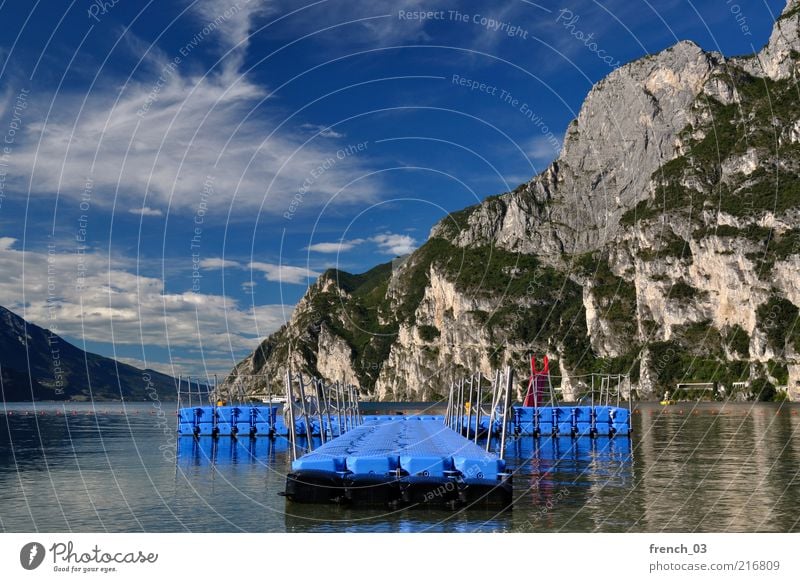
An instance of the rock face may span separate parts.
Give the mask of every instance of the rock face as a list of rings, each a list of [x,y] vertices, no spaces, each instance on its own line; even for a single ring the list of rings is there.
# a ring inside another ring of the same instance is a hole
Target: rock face
[[[776,23],[768,43],[761,51],[756,59],[743,63],[750,73],[757,76],[765,76],[774,80],[783,80],[795,77],[797,72],[798,54],[800,47],[800,2],[796,0],[790,0]]]
[[[358,276],[336,271],[325,273],[298,305],[291,321],[236,367],[227,381],[245,380],[252,389],[270,382],[277,391],[287,365],[332,379],[357,380],[366,396],[383,399],[429,399],[441,396],[450,380],[476,369],[487,373],[508,362],[525,378],[530,354],[548,354],[566,388],[578,390],[589,372],[629,374],[630,386],[641,397],[659,395],[679,382],[716,382],[743,398],[800,397],[800,229],[800,111],[794,81],[800,59],[800,0],[790,1],[765,48],[752,58],[727,60],[688,41],[620,68],[596,85],[568,129],[561,155],[547,170],[513,191],[448,216],[432,229],[428,242],[400,264],[384,265]]]

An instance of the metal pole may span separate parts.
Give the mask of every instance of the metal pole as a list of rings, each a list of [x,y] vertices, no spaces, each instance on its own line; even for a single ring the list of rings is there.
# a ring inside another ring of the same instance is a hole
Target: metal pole
[[[292,454],[292,459],[296,460],[297,457],[296,452],[296,435],[294,409],[294,404],[291,369],[289,369],[286,374],[286,397],[288,409],[289,423],[288,430],[291,444]]]
[[[499,369],[495,374],[492,386],[492,394],[490,414],[488,428],[488,432],[486,448],[488,453],[490,449],[494,421],[496,413],[496,408],[498,403],[497,394],[499,383]]]
[[[596,412],[595,414],[594,394],[595,386],[594,374],[592,374],[591,379],[591,402],[590,421],[592,434],[596,427],[595,418]]]
[[[356,385],[352,385],[351,389],[353,396],[353,402],[355,421],[355,425],[358,426],[361,424],[360,411],[360,407],[358,389]]]
[[[449,389],[448,396],[448,400],[445,412],[445,417],[444,421],[446,426],[450,426],[451,409],[451,405],[453,396],[453,385],[451,382]]]
[[[467,422],[466,437],[469,438],[469,433],[471,429],[471,423],[473,403],[473,392],[475,375],[474,374],[470,377],[469,384],[469,407],[467,417]]]
[[[500,450],[500,458],[504,459],[506,436],[508,421],[507,416],[509,405],[510,393],[513,382],[513,367],[507,366],[506,379],[505,396],[503,408],[503,422],[501,439]]]
[[[312,437],[306,400],[304,381],[302,372],[298,374],[298,383],[301,401],[302,411],[306,431],[307,441],[307,450],[312,451]]]
[[[336,406],[338,429],[338,435],[340,436],[343,434],[342,429],[342,414],[340,402],[340,393],[339,395],[340,387],[338,379],[335,384],[334,392],[336,399]]]
[[[345,417],[345,431],[349,431],[352,427],[350,415],[349,390],[349,386],[345,385],[343,388],[343,394]]]
[[[180,393],[181,387],[180,383],[181,381],[181,375],[179,375],[178,380],[177,392],[176,415],[176,423],[180,429],[180,419],[179,417],[181,405],[181,391]]]
[[[324,381],[318,378],[314,383],[315,385],[316,411],[320,429],[320,438],[322,443],[326,442],[322,411],[320,407],[320,404],[324,397],[323,395]]]
[[[463,425],[465,394],[465,380],[463,377],[459,382],[459,396],[457,416],[458,420],[457,429],[460,435],[463,433]]]
[[[358,424],[363,426],[363,415],[362,411],[360,407],[360,399],[359,386],[354,384],[354,388],[356,403],[356,409],[358,417]]]
[[[330,431],[329,435],[332,440],[333,436],[333,428],[330,411],[330,400],[328,388],[323,385],[324,390],[323,395],[324,395],[325,409],[327,421],[327,429],[326,434],[328,434],[327,431]]]
[[[454,394],[454,417],[453,430],[459,431],[460,417],[461,391],[461,381],[460,379],[456,381],[456,386]]]
[[[479,371],[477,374],[477,393],[476,402],[477,406],[476,419],[476,428],[474,437],[474,441],[477,445],[482,409],[482,375]]]

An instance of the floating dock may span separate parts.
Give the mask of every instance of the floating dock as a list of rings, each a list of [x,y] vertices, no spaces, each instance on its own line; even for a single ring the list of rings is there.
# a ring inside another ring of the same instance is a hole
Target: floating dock
[[[292,462],[292,473],[287,476],[285,496],[291,501],[303,503],[329,503],[392,506],[423,505],[441,505],[453,508],[465,506],[505,506],[511,503],[511,475],[506,471],[505,460],[488,452],[444,425],[441,419],[413,417],[389,417],[393,419],[366,422]]]
[[[540,373],[532,363],[533,374],[524,403],[533,405],[514,406],[511,401],[513,370],[508,366],[503,374],[497,371],[487,387],[479,372],[451,385],[445,415],[362,415],[356,387],[337,382],[331,383],[287,372],[285,405],[274,405],[270,394],[264,404],[225,404],[222,398],[214,405],[190,406],[181,408],[180,390],[178,404],[178,433],[199,441],[209,436],[213,444],[223,437],[249,440],[251,444],[259,437],[285,437],[293,461],[283,494],[290,502],[384,506],[506,507],[512,503],[512,479],[503,457],[508,445],[527,436],[555,441],[567,438],[591,441],[597,437],[630,436],[631,409],[609,405],[610,382],[590,406],[557,403],[552,389],[549,396],[550,406],[539,406],[543,401],[544,374],[548,373],[547,361]],[[615,394],[619,405],[620,389]]]

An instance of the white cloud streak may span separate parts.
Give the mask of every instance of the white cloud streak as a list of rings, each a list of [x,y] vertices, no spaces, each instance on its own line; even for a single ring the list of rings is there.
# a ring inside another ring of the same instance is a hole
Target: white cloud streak
[[[129,213],[137,215],[145,216],[150,217],[158,217],[163,216],[163,212],[159,209],[154,209],[146,206],[139,208],[133,208],[129,209]]]
[[[263,272],[266,280],[286,284],[294,284],[307,285],[309,281],[317,278],[321,273],[302,267],[291,266],[260,262],[252,262],[248,265],[248,269]]]
[[[201,268],[211,270],[227,268],[238,268],[242,265],[236,261],[226,259],[218,258],[208,258],[206,259],[202,259],[199,264]]]
[[[343,253],[351,250],[364,242],[364,239],[355,239],[347,241],[317,243],[310,245],[304,249],[311,252],[330,254]]]

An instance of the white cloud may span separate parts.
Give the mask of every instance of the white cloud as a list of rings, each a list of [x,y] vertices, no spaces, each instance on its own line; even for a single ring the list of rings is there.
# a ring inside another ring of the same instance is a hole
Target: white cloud
[[[109,208],[116,195],[127,208],[164,208],[194,214],[207,181],[213,183],[206,220],[224,222],[232,201],[237,212],[246,213],[263,206],[263,212],[278,214],[286,212],[294,194],[321,164],[337,154],[337,144],[298,139],[291,121],[277,131],[278,121],[286,115],[272,104],[267,87],[256,84],[239,70],[252,21],[265,10],[263,2],[239,3],[240,10],[198,41],[198,45],[230,52],[219,66],[205,74],[192,67],[194,54],[175,65],[173,59],[182,55],[154,49],[128,80],[105,72],[88,94],[84,88],[59,92],[50,111],[35,108],[50,106],[48,98],[31,103],[9,167],[9,180],[26,189],[30,180],[31,193],[50,197],[55,191],[73,203],[89,190],[93,206]],[[312,208],[325,203],[338,193],[337,204],[376,200],[378,177],[352,181],[364,174],[363,158],[348,156],[315,178],[301,205]],[[194,7],[197,33],[232,5],[222,0],[206,0]],[[142,58],[147,45],[133,41],[126,45]]]
[[[162,278],[134,274],[137,264],[133,259],[114,257],[110,269],[108,255],[104,253],[76,254],[72,249],[63,249],[49,256],[46,252],[6,250],[0,250],[0,303],[36,324],[64,335],[96,342],[112,342],[119,344],[202,349],[207,353],[241,355],[255,348],[260,339],[279,328],[291,314],[292,306],[276,305],[244,306],[231,297],[195,292],[167,292]],[[85,277],[82,281],[77,275],[85,269]]]
[[[560,151],[563,140],[563,136],[557,136],[553,134],[536,136],[528,141],[526,145],[526,154],[531,160],[546,163],[551,161],[557,157]]]
[[[291,266],[259,262],[251,262],[248,266],[249,269],[264,272],[266,280],[288,284],[300,284],[304,285],[308,284],[309,279],[316,279],[321,273],[302,267]]]
[[[241,264],[235,261],[226,259],[218,258],[208,258],[206,259],[202,259],[199,264],[201,268],[210,270],[215,269],[232,268],[236,268],[241,267]]]
[[[213,382],[213,378],[216,374],[220,382],[239,361],[233,358],[205,357],[200,354],[197,358],[172,356],[168,362],[149,360],[145,361],[139,358],[123,357],[116,357],[118,361],[143,369],[149,369],[176,377],[181,376],[187,376]]]
[[[144,206],[140,208],[133,208],[129,209],[129,213],[144,216],[156,217],[164,215],[160,209],[154,209],[147,206]]]
[[[0,237],[0,251],[10,250],[11,248],[17,240],[17,239],[10,237]]]
[[[304,250],[321,253],[340,253],[349,251],[365,241],[362,239],[355,239],[347,241],[317,243],[307,246]]]
[[[320,137],[331,138],[340,138],[345,137],[345,134],[338,132],[327,126],[307,123],[302,125],[301,124],[301,128],[318,133]]]
[[[378,244],[381,253],[398,256],[403,255],[413,252],[416,247],[416,240],[407,235],[389,233],[385,233],[371,238],[370,240]]]

